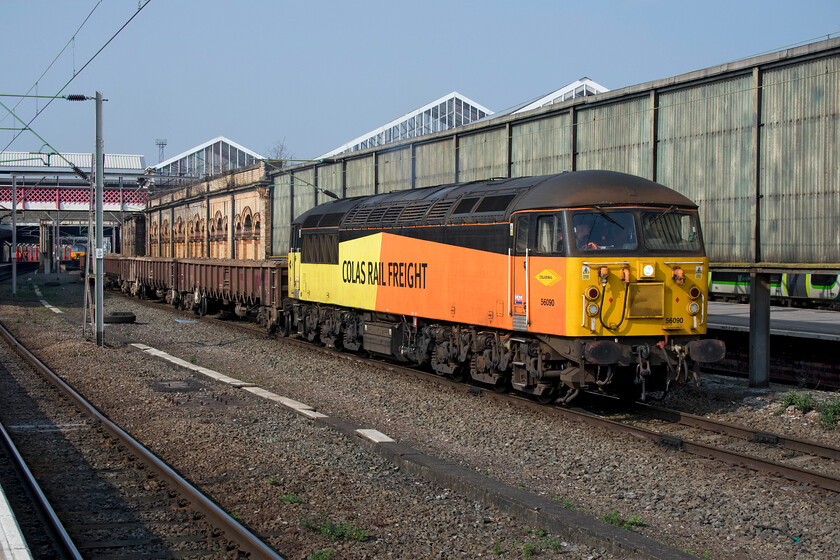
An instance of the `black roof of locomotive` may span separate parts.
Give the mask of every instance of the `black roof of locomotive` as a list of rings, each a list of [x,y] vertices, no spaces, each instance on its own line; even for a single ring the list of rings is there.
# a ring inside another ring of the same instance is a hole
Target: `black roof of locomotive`
[[[696,204],[684,196],[665,186],[637,176],[610,171],[580,171],[543,176],[488,180],[421,188],[340,200],[322,204],[300,215],[293,223],[309,228],[340,227],[344,229],[388,228],[449,223],[476,223],[490,221],[508,221],[512,212],[531,210],[624,205],[648,205],[696,208]],[[454,215],[462,200],[476,200],[467,212]]]

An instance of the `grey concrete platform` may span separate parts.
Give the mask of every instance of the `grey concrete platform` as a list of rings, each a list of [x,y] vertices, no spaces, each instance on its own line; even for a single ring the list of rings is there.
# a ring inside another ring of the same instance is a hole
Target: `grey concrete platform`
[[[0,487],[0,560],[32,560],[32,557],[23,537],[15,517],[9,505],[2,487]]]
[[[805,338],[834,341],[840,341],[840,312],[832,311],[804,309],[772,306],[770,313],[770,335]],[[749,332],[750,316],[750,306],[746,304],[711,302],[708,305],[707,327],[711,330],[726,330],[744,332]]]

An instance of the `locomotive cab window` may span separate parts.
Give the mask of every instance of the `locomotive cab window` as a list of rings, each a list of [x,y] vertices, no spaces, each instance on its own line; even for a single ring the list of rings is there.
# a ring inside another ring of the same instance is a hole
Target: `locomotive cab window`
[[[603,251],[628,251],[638,249],[638,238],[633,214],[626,211],[599,210],[592,212],[581,212],[575,213],[572,219],[573,233],[573,244],[576,249],[586,252]]]
[[[525,255],[526,250],[529,246],[531,215],[519,215],[515,218],[514,253],[517,255]]]
[[[644,242],[646,249],[654,251],[668,251],[695,252],[700,250],[702,246],[700,236],[699,222],[696,214],[683,211],[677,211],[672,207],[665,210],[654,212],[643,212],[642,217],[642,226],[644,234]]]
[[[538,215],[536,221],[536,240],[534,252],[538,254],[561,254],[564,252],[562,228],[559,215]]]
[[[553,214],[546,215],[532,214],[528,214],[515,217],[514,253],[520,256],[524,255],[527,248],[531,253],[544,255],[561,254],[565,252],[563,237],[562,216]]]

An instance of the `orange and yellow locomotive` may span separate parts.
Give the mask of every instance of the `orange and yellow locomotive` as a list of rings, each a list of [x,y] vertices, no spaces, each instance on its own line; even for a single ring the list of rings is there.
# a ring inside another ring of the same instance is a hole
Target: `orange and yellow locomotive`
[[[371,352],[414,364],[428,364],[439,374],[473,379],[501,390],[510,387],[545,401],[570,400],[588,386],[635,397],[653,386],[687,378],[694,362],[715,362],[724,356],[723,342],[705,338],[709,270],[696,205],[675,191],[645,179],[615,172],[583,171],[548,176],[492,180],[424,188],[329,202],[306,212],[293,222],[285,328],[334,346]]]

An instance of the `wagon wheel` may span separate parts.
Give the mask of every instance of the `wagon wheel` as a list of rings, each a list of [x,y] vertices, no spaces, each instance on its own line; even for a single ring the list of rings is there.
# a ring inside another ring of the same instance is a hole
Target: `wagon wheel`
[[[284,337],[288,337],[290,333],[290,329],[291,317],[289,313],[282,313],[279,319],[277,327],[277,332],[280,336]]]
[[[208,313],[210,305],[207,297],[201,297],[199,306],[198,311],[200,316],[206,316]]]
[[[557,388],[552,388],[547,390],[541,394],[534,396],[537,402],[544,405],[552,403],[556,399],[557,395]]]

